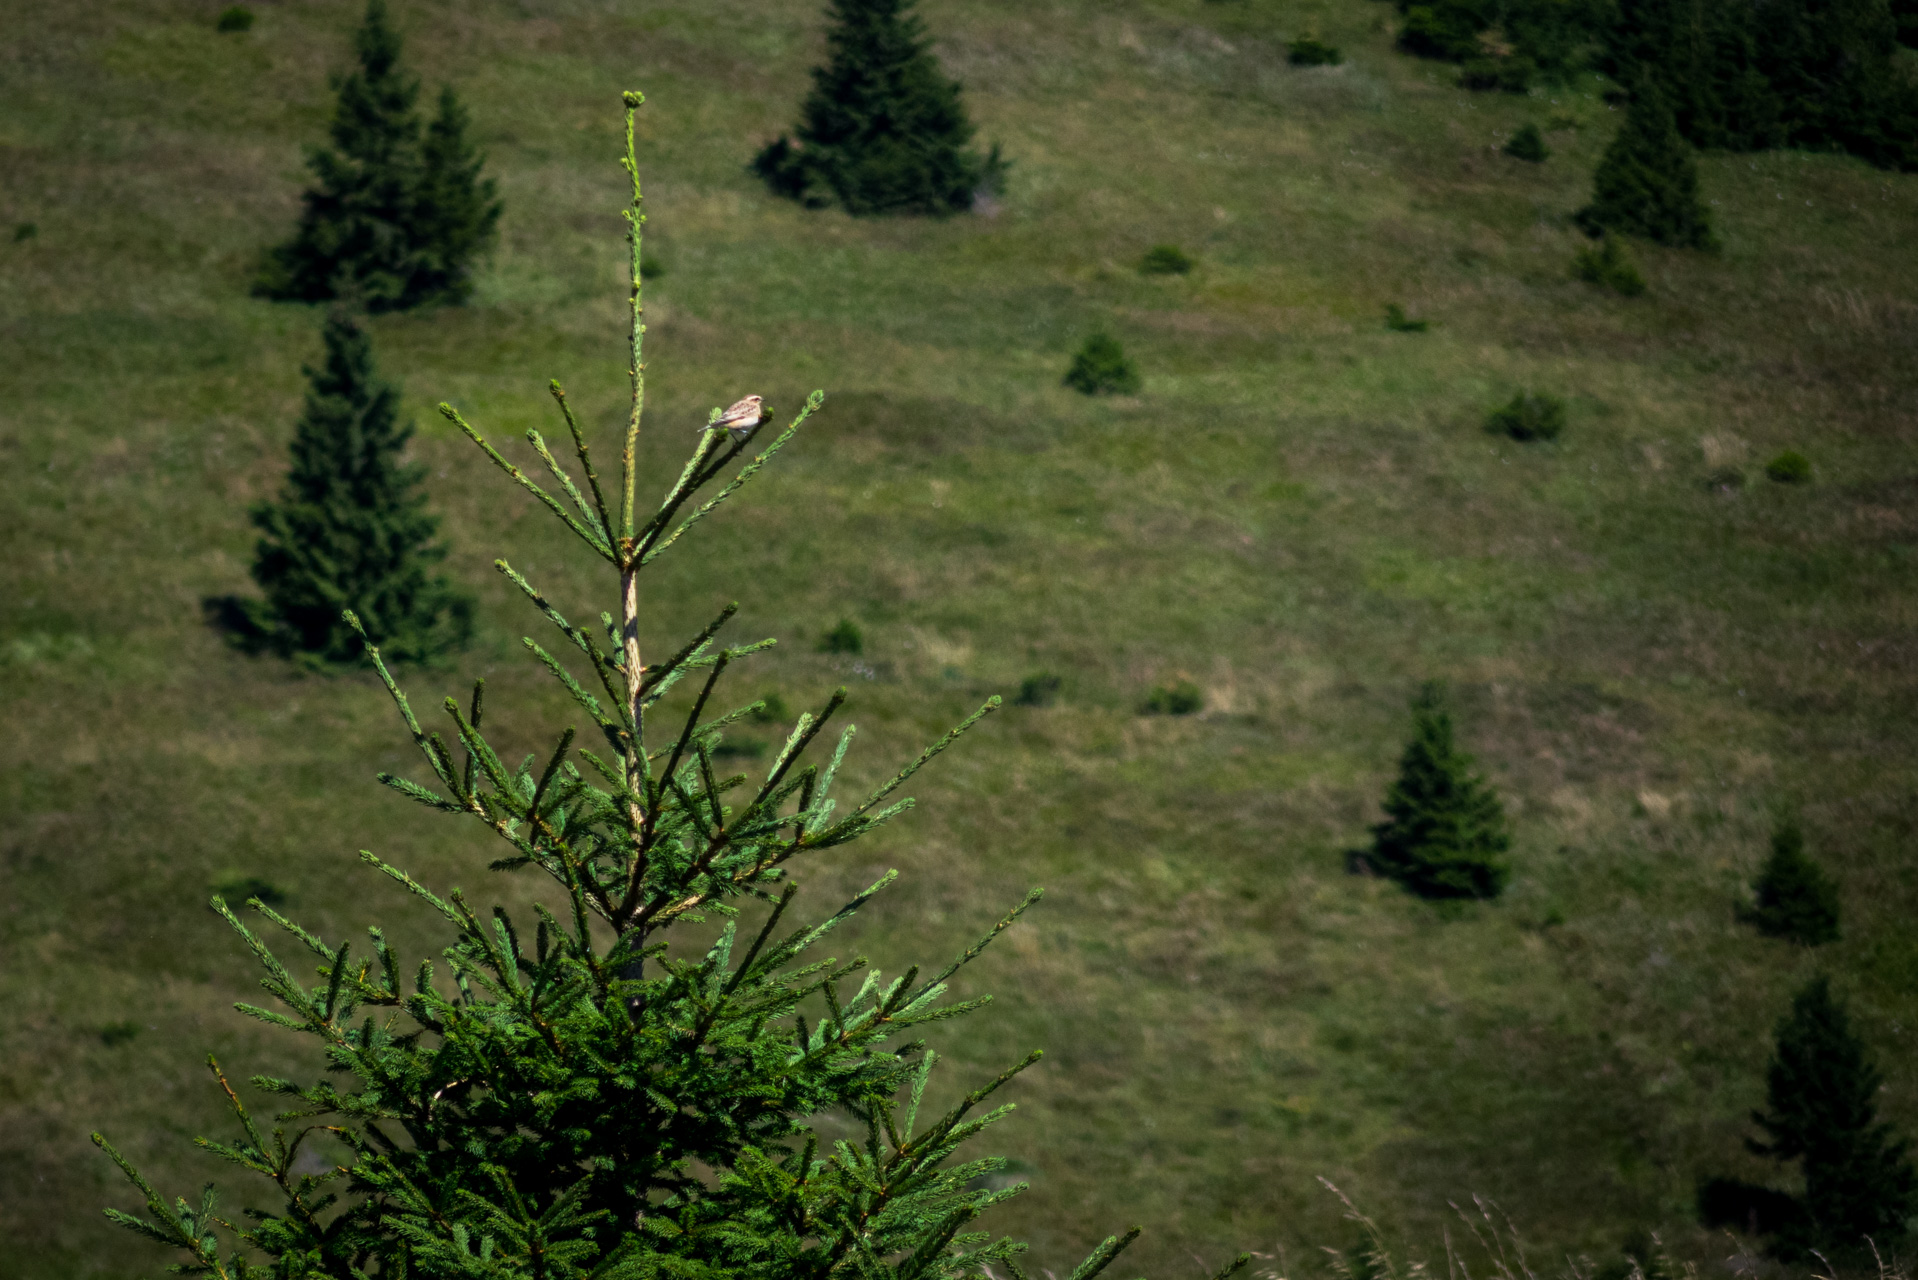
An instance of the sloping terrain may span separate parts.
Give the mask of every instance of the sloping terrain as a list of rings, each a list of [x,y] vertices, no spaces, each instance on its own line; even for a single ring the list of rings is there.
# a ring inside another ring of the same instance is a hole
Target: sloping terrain
[[[1889,1069],[1884,1114],[1918,1132],[1918,858],[1918,589],[1918,180],[1821,155],[1714,156],[1701,162],[1723,252],[1638,251],[1651,290],[1626,300],[1572,279],[1573,211],[1617,118],[1591,81],[1521,97],[1457,90],[1450,69],[1393,54],[1389,5],[1298,0],[925,0],[981,131],[1015,162],[1003,201],[953,221],[859,221],[776,202],[743,169],[754,148],[789,125],[822,42],[814,6],[758,0],[407,3],[395,7],[418,71],[460,85],[507,201],[502,244],[470,307],[375,320],[382,369],[403,380],[458,575],[481,597],[481,641],[446,670],[409,674],[417,701],[488,675],[491,708],[533,748],[566,713],[516,643],[534,621],[489,566],[504,553],[574,608],[605,608],[605,584],[429,405],[446,398],[501,440],[549,419],[548,377],[609,429],[623,404],[617,91],[640,87],[654,280],[648,456],[665,485],[709,407],[757,390],[782,409],[824,386],[829,405],[772,473],[656,578],[657,645],[741,599],[740,633],[784,638],[737,688],[806,706],[851,683],[860,779],[880,774],[985,698],[1044,672],[1064,677],[1054,706],[1008,707],[916,786],[921,806],[877,845],[800,875],[816,913],[895,865],[903,878],[845,942],[888,968],[946,958],[1037,882],[1050,895],[964,982],[998,1000],[947,1041],[950,1089],[1045,1046],[996,1139],[1033,1185],[994,1225],[1034,1241],[1037,1276],[1134,1221],[1150,1228],[1127,1275],[1194,1276],[1247,1246],[1292,1269],[1348,1235],[1320,1174],[1429,1255],[1456,1199],[1495,1198],[1542,1259],[1607,1252],[1638,1227],[1705,1261],[1729,1247],[1690,1223],[1698,1175],[1769,1175],[1742,1147],[1775,1020],[1809,973],[1834,972]],[[276,486],[321,314],[247,296],[257,255],[289,228],[357,4],[273,0],[247,35],[216,35],[210,2],[13,6],[0,52],[0,796],[0,1273],[28,1278],[152,1275],[161,1260],[97,1213],[128,1196],[85,1135],[100,1127],[175,1193],[222,1174],[189,1140],[222,1125],[204,1054],[238,1074],[301,1070],[306,1049],[230,1011],[254,989],[247,956],[202,905],[215,886],[263,877],[306,925],[335,935],[382,922],[412,956],[431,946],[430,922],[356,863],[359,847],[482,899],[525,892],[483,870],[492,852],[371,783],[406,744],[376,683],[236,655],[202,624],[202,598],[248,588],[248,505]],[[1346,869],[1394,766],[1414,687],[1447,680],[1462,731],[1514,815],[1516,879],[1500,903],[1444,913]],[[1732,918],[1780,806],[1801,811],[1810,849],[1843,883],[1844,940],[1813,954],[1759,938]],[[1138,397],[1089,400],[1059,385],[1070,353],[1095,329],[1117,335],[1146,378]],[[1524,446],[1483,432],[1485,411],[1526,387],[1564,397],[1570,423],[1558,443]],[[1138,715],[1150,687],[1187,676],[1207,694],[1198,716]],[[1342,67],[1290,68],[1284,42],[1307,31],[1345,49]],[[1497,151],[1524,120],[1544,127],[1553,158],[1530,166]],[[1139,256],[1169,241],[1199,260],[1190,276],[1142,277]],[[1767,483],[1762,462],[1789,447],[1813,460],[1811,485]],[[859,660],[817,651],[842,616],[864,630]],[[1422,335],[1384,329],[1387,302],[1434,322]]]

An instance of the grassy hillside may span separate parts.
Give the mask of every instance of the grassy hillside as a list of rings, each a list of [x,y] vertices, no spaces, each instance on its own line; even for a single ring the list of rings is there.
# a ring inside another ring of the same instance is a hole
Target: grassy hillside
[[[950,221],[860,222],[774,202],[742,170],[754,147],[789,124],[820,42],[814,5],[755,0],[411,0],[396,6],[415,67],[465,93],[508,202],[501,247],[471,307],[374,322],[383,368],[404,381],[459,575],[481,596],[482,639],[449,670],[408,677],[421,698],[486,673],[496,714],[530,745],[565,713],[517,649],[529,617],[487,565],[506,552],[573,607],[603,608],[606,586],[428,405],[448,398],[501,439],[548,418],[547,377],[607,427],[621,406],[618,90],[639,86],[655,252],[649,458],[665,482],[710,406],[756,390],[784,409],[823,385],[828,409],[762,485],[657,578],[655,645],[741,598],[740,632],[786,639],[740,686],[806,706],[847,680],[872,777],[980,701],[1042,671],[1065,677],[1056,706],[1007,709],[916,787],[922,807],[877,845],[801,876],[818,912],[889,865],[904,877],[850,942],[886,966],[945,957],[1036,882],[1049,898],[968,980],[999,999],[974,1021],[949,1084],[1046,1046],[999,1138],[1034,1188],[997,1220],[1057,1269],[1111,1228],[1148,1225],[1132,1275],[1195,1276],[1241,1246],[1288,1254],[1347,1238],[1324,1174],[1406,1241],[1436,1251],[1451,1199],[1496,1198],[1542,1258],[1613,1249],[1628,1228],[1651,1227],[1700,1260],[1727,1247],[1688,1223],[1699,1172],[1766,1173],[1741,1147],[1775,1018],[1809,972],[1836,972],[1890,1069],[1884,1112],[1918,1132],[1918,793],[1918,359],[1918,182],[1824,155],[1706,158],[1722,254],[1642,253],[1650,294],[1626,301],[1571,279],[1572,211],[1616,119],[1589,84],[1523,97],[1462,93],[1444,69],[1391,53],[1389,5],[1308,0],[925,0],[944,58],[1015,168],[996,211]],[[407,756],[377,685],[232,654],[201,622],[202,597],[248,588],[246,506],[276,485],[321,316],[246,296],[256,255],[288,228],[357,4],[270,0],[249,35],[216,36],[213,0],[13,6],[0,50],[0,798],[0,1274],[31,1278],[153,1275],[159,1259],[98,1216],[127,1196],[84,1135],[97,1126],[180,1193],[219,1173],[188,1141],[219,1122],[203,1054],[241,1073],[297,1070],[305,1050],[230,1012],[253,987],[247,958],[202,905],[216,884],[264,876],[308,925],[335,935],[381,921],[417,955],[430,923],[355,864],[365,846],[434,883],[512,898],[462,832],[371,784]],[[1444,914],[1345,868],[1396,761],[1410,691],[1430,676],[1451,682],[1463,732],[1515,815],[1515,882],[1502,903]],[[1755,937],[1731,915],[1780,804],[1800,805],[1810,848],[1843,882],[1844,940],[1813,955]],[[1139,397],[1090,401],[1058,385],[1071,350],[1099,327],[1118,335],[1146,374]],[[1487,408],[1529,386],[1570,402],[1560,442],[1523,447],[1480,430]],[[1207,691],[1199,717],[1140,717],[1145,690],[1183,674]],[[1282,43],[1309,30],[1347,50],[1341,68],[1288,68]],[[1553,159],[1527,166],[1495,150],[1526,119],[1546,127]],[[1169,240],[1200,260],[1190,277],[1141,277],[1138,256]],[[1788,446],[1812,458],[1814,484],[1770,485],[1758,468]],[[841,615],[865,629],[863,666],[815,650]],[[1435,322],[1418,336],[1384,330],[1389,301]]]

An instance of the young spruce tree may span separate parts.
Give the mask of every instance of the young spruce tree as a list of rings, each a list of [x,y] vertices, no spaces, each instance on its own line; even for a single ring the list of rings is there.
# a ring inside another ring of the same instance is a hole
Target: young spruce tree
[[[462,646],[471,634],[471,601],[429,568],[446,553],[434,540],[439,520],[425,511],[424,468],[399,461],[413,428],[398,418],[398,388],[377,377],[368,336],[343,308],[330,314],[323,332],[325,362],[305,370],[310,386],[291,447],[291,465],[279,498],[254,506],[250,517],[261,533],[252,572],[266,599],[238,601],[235,637],[245,647],[338,663],[358,663],[364,656],[363,634],[395,658],[420,661]],[[345,609],[358,615],[357,627],[342,620]]]
[[[1832,994],[1828,978],[1820,976],[1795,995],[1791,1012],[1777,1024],[1775,1049],[1767,1070],[1768,1112],[1752,1114],[1770,1141],[1749,1143],[1754,1151],[1783,1161],[1801,1159],[1805,1182],[1803,1210],[1780,1235],[1780,1252],[1800,1257],[1812,1250],[1854,1256],[1865,1251],[1868,1243],[1887,1250],[1904,1236],[1906,1219],[1918,1208],[1918,1176],[1906,1154],[1908,1144],[1877,1119],[1875,1100],[1883,1078],[1852,1026],[1844,1004]]]
[[[446,699],[447,731],[425,730],[373,644],[368,652],[425,764],[423,782],[382,774],[386,786],[505,842],[494,869],[536,869],[555,881],[563,908],[478,909],[458,888],[441,894],[368,852],[363,861],[442,917],[450,944],[411,975],[377,927],[361,943],[317,937],[254,899],[250,909],[315,966],[312,986],[223,900],[212,903],[259,959],[278,1009],[244,1011],[317,1041],[327,1070],[310,1083],[254,1078],[282,1115],[264,1122],[214,1063],[239,1133],[206,1149],[259,1177],[272,1207],[224,1218],[212,1195],[171,1205],[96,1134],[147,1202],[145,1216],[111,1211],[113,1219],[185,1253],[188,1268],[221,1277],[406,1277],[410,1280],[956,1280],[998,1273],[1022,1280],[1017,1243],[975,1230],[980,1214],[1024,1187],[987,1188],[1000,1159],[955,1159],[963,1145],[1007,1111],[985,1105],[1036,1053],[936,1113],[921,1105],[935,1061],[921,1029],[984,1003],[951,1001],[947,980],[1031,905],[1033,893],[964,954],[928,975],[915,967],[895,976],[818,955],[821,943],[892,879],[891,873],[825,920],[795,927],[789,864],[865,836],[912,805],[897,790],[997,703],[993,700],[868,794],[843,803],[832,794],[854,732],[844,728],[820,760],[813,750],[846,698],[843,688],[796,722],[763,777],[725,776],[716,760],[726,728],[766,704],[722,710],[721,680],[770,641],[720,644],[732,605],[684,643],[656,649],[641,576],[769,462],[824,400],[816,391],[783,431],[747,461],[751,432],[708,431],[654,509],[639,508],[636,445],[644,404],[641,192],[632,131],[640,94],[626,94],[632,393],[617,478],[605,486],[563,390],[552,386],[578,465],[569,473],[536,430],[526,438],[553,482],[535,482],[446,404],[440,409],[518,484],[555,514],[606,568],[608,604],[597,624],[576,625],[506,561],[496,566],[558,633],[571,664],[532,638],[525,646],[566,690],[589,733],[557,732],[551,753],[509,767],[492,744],[480,684],[467,705]],[[1072,1275],[1092,1280],[1131,1240],[1108,1238]],[[336,1144],[345,1157],[317,1174],[300,1157],[316,1138]],[[855,1117],[857,1137],[821,1140],[814,1120]],[[676,929],[703,919],[719,926],[700,943]]]
[[[1714,246],[1708,212],[1699,195],[1697,166],[1690,147],[1678,133],[1670,106],[1655,80],[1647,75],[1634,88],[1625,121],[1605,151],[1594,174],[1593,201],[1575,215],[1580,225],[1595,238],[1607,230],[1639,236],[1673,247],[1708,249]]]
[[[314,148],[308,159],[317,183],[304,194],[302,215],[292,240],[271,250],[255,290],[274,299],[313,302],[348,296],[373,311],[402,310],[430,303],[458,303],[470,294],[473,263],[492,244],[501,210],[492,180],[480,176],[483,160],[467,135],[468,117],[450,86],[442,90],[438,113],[424,137],[416,107],[419,83],[400,66],[401,39],[388,23],[384,0],[369,0],[355,40],[360,69],[335,80],[337,100],[330,131],[333,148]]]
[[[962,103],[960,86],[940,69],[912,0],[830,0],[827,63],[813,71],[813,87],[803,104],[797,144],[783,136],[759,152],[751,167],[776,193],[819,208],[835,200],[854,215],[912,214],[945,215],[970,209],[977,194],[998,187],[1005,167],[996,145],[983,158],[969,146],[974,133]]]
[[[1497,898],[1510,875],[1503,857],[1510,844],[1501,805],[1487,781],[1472,772],[1472,759],[1454,745],[1452,722],[1437,685],[1427,683],[1413,701],[1414,734],[1401,759],[1400,776],[1389,789],[1383,805],[1389,819],[1373,828],[1374,844],[1365,857],[1374,870],[1393,879],[1420,896],[1434,899]]]
[[[1839,934],[1839,907],[1837,885],[1805,852],[1802,831],[1794,821],[1781,822],[1772,834],[1770,855],[1753,884],[1755,902],[1740,908],[1740,917],[1766,934],[1810,947],[1837,941]]]

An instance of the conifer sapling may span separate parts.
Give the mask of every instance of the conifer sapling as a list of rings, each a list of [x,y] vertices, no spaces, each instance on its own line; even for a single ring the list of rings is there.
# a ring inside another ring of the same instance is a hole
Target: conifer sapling
[[[1802,832],[1796,822],[1780,822],[1771,838],[1771,852],[1753,886],[1755,902],[1741,907],[1740,917],[1766,934],[1812,947],[1837,941],[1839,934],[1839,908],[1837,884],[1805,853]]]
[[[244,647],[336,663],[359,663],[366,652],[362,632],[392,657],[416,662],[462,646],[471,633],[471,601],[430,568],[446,553],[434,540],[439,520],[425,511],[424,468],[400,461],[413,427],[399,419],[397,387],[378,378],[367,334],[345,310],[334,310],[324,326],[325,362],[306,369],[310,390],[290,449],[291,465],[278,499],[255,505],[250,518],[261,534],[251,572],[265,599],[222,602],[234,637]],[[357,629],[342,619],[347,609],[359,616]]]
[[[1905,1234],[1907,1218],[1918,1208],[1918,1177],[1906,1153],[1909,1144],[1876,1118],[1876,1100],[1883,1078],[1852,1024],[1844,1003],[1833,995],[1828,979],[1820,975],[1797,992],[1790,1012],[1777,1026],[1774,1052],[1767,1068],[1767,1110],[1752,1115],[1769,1140],[1748,1142],[1754,1152],[1785,1161],[1800,1159],[1805,1179],[1802,1213],[1791,1218],[1781,1234],[1780,1251],[1790,1257],[1815,1250],[1858,1257],[1870,1247],[1888,1250]]]
[[[184,1252],[187,1268],[223,1278],[408,1276],[410,1280],[693,1280],[958,1280],[1000,1273],[1022,1280],[1017,1244],[973,1229],[984,1210],[1025,1188],[988,1186],[1003,1160],[954,1160],[961,1146],[1008,1110],[981,1106],[1036,1053],[937,1113],[922,1104],[935,1061],[920,1028],[979,1006],[948,999],[948,979],[1031,905],[1036,891],[961,956],[928,977],[915,968],[895,976],[817,955],[818,945],[893,878],[890,873],[825,921],[794,927],[790,863],[854,840],[909,809],[898,788],[996,705],[996,698],[862,798],[843,803],[832,793],[854,735],[848,726],[821,759],[813,751],[847,696],[843,688],[796,722],[761,776],[726,775],[716,763],[728,727],[766,709],[761,703],[724,711],[719,688],[731,669],[773,642],[719,644],[731,604],[684,644],[655,648],[642,574],[767,465],[823,402],[819,392],[752,458],[730,433],[707,430],[655,509],[639,507],[635,458],[644,405],[641,190],[633,134],[640,94],[626,93],[632,392],[617,478],[604,486],[579,422],[557,382],[552,388],[578,463],[570,473],[533,429],[526,439],[553,481],[548,488],[509,461],[450,405],[443,413],[607,566],[609,611],[579,626],[506,561],[496,567],[557,631],[572,664],[530,638],[525,646],[565,689],[589,733],[557,732],[552,749],[512,768],[497,753],[480,683],[467,704],[446,699],[447,731],[425,729],[374,644],[367,651],[424,762],[423,782],[383,773],[380,781],[423,806],[472,819],[507,846],[493,868],[544,872],[560,906],[480,912],[459,889],[441,894],[369,852],[361,860],[435,913],[453,939],[411,975],[378,928],[361,943],[324,940],[254,900],[257,917],[312,955],[312,987],[220,898],[213,905],[258,957],[279,1010],[247,1013],[319,1040],[329,1070],[314,1084],[256,1076],[253,1085],[288,1109],[266,1125],[214,1063],[240,1135],[206,1149],[264,1179],[272,1206],[227,1220],[212,1196],[171,1205],[96,1134],[147,1202],[145,1216],[111,1211],[116,1221]],[[1137,1232],[1102,1243],[1072,1276],[1092,1280]],[[345,1154],[321,1173],[302,1173],[302,1149],[323,1139]],[[823,1142],[812,1122],[827,1114],[854,1120],[857,1136]],[[693,940],[677,927],[706,920],[715,927]]]
[[[1451,718],[1437,684],[1426,683],[1413,701],[1414,733],[1401,758],[1400,773],[1383,802],[1388,820],[1373,827],[1374,843],[1365,856],[1371,867],[1423,898],[1491,898],[1500,895],[1511,873],[1503,857],[1511,844],[1500,802],[1486,780],[1472,771],[1472,758],[1456,748]]]
[[[1647,76],[1634,90],[1624,123],[1606,149],[1595,172],[1592,202],[1575,215],[1579,225],[1596,238],[1607,230],[1644,237],[1671,247],[1707,249],[1715,246],[1708,211],[1700,196],[1697,167],[1689,145],[1679,134],[1668,101],[1656,82]]]
[[[971,209],[977,196],[1000,188],[1006,166],[996,145],[983,157],[969,146],[975,132],[962,103],[960,86],[940,68],[913,0],[829,0],[828,62],[813,70],[813,86],[802,106],[796,143],[783,135],[761,151],[750,166],[774,192],[817,208],[835,202],[854,215],[914,214],[943,215]]]

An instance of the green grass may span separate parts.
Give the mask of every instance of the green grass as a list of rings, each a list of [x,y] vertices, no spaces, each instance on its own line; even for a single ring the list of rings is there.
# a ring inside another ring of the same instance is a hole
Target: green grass
[[[482,640],[450,670],[409,675],[417,699],[487,674],[492,714],[530,749],[567,717],[516,646],[531,620],[488,564],[506,553],[571,609],[604,607],[607,587],[429,406],[448,398],[498,439],[550,420],[549,376],[603,429],[622,404],[617,91],[639,86],[652,235],[649,463],[663,486],[709,407],[755,390],[788,411],[815,385],[832,398],[781,466],[655,578],[656,646],[741,598],[740,632],[785,638],[738,689],[808,706],[850,679],[867,779],[977,704],[1040,671],[1066,677],[1052,706],[1008,708],[917,786],[922,807],[879,843],[802,875],[815,911],[894,864],[905,874],[851,942],[886,966],[944,957],[1037,882],[1049,898],[966,983],[999,996],[954,1050],[954,1083],[1046,1046],[999,1138],[1034,1186],[996,1219],[1057,1270],[1110,1230],[1146,1223],[1133,1274],[1189,1275],[1238,1249],[1348,1241],[1324,1174],[1413,1247],[1435,1255],[1449,1199],[1496,1198],[1542,1258],[1610,1250],[1635,1226],[1704,1261],[1725,1246],[1687,1224],[1697,1174],[1765,1174],[1741,1148],[1775,1017],[1814,965],[1836,972],[1890,1069],[1884,1112],[1918,1131],[1914,706],[1918,362],[1918,182],[1824,155],[1705,158],[1721,254],[1638,249],[1649,293],[1612,299],[1571,278],[1574,210],[1616,118],[1588,84],[1519,97],[1456,90],[1450,70],[1390,53],[1389,6],[1253,0],[929,4],[943,57],[1015,167],[996,215],[863,223],[774,202],[743,171],[753,148],[789,124],[821,42],[812,6],[741,0],[650,6],[570,3],[401,6],[415,66],[462,87],[508,202],[501,248],[470,308],[376,321],[383,367],[404,381],[459,576],[482,595]],[[203,1054],[241,1075],[309,1066],[302,1047],[230,1011],[254,989],[246,956],[203,906],[214,885],[262,877],[306,924],[335,935],[378,921],[418,954],[431,923],[355,865],[364,846],[434,882],[518,897],[482,870],[492,853],[370,782],[408,757],[378,687],[231,654],[199,621],[202,597],[247,588],[247,505],[275,486],[320,316],[245,296],[256,254],[287,229],[345,43],[342,5],[285,0],[235,36],[185,0],[120,0],[16,14],[0,61],[0,228],[36,222],[38,235],[0,244],[1,788],[0,1235],[21,1278],[151,1275],[159,1259],[97,1214],[128,1196],[84,1135],[97,1126],[177,1193],[220,1175],[189,1138],[222,1129]],[[1518,834],[1506,899],[1447,915],[1343,869],[1394,767],[1410,692],[1426,677],[1451,682],[1463,738],[1504,792]],[[1782,801],[1800,803],[1810,849],[1842,882],[1845,940],[1812,958],[1733,923]],[[1086,399],[1059,385],[1072,350],[1107,329],[1144,373],[1138,396]],[[1484,414],[1526,387],[1566,400],[1560,441],[1523,447],[1483,433]],[[1811,459],[1818,483],[1709,489],[1706,476],[1794,449]],[[1496,151],[1520,122],[1553,118],[1548,163],[1520,167]],[[1150,689],[1189,678],[1205,692],[1198,716],[1139,716]],[[1306,30],[1346,51],[1342,67],[1290,68],[1285,43]],[[1204,264],[1190,276],[1140,276],[1142,253],[1175,242]],[[1388,300],[1437,323],[1411,342],[1377,323]],[[841,617],[864,633],[859,659],[817,651]]]

